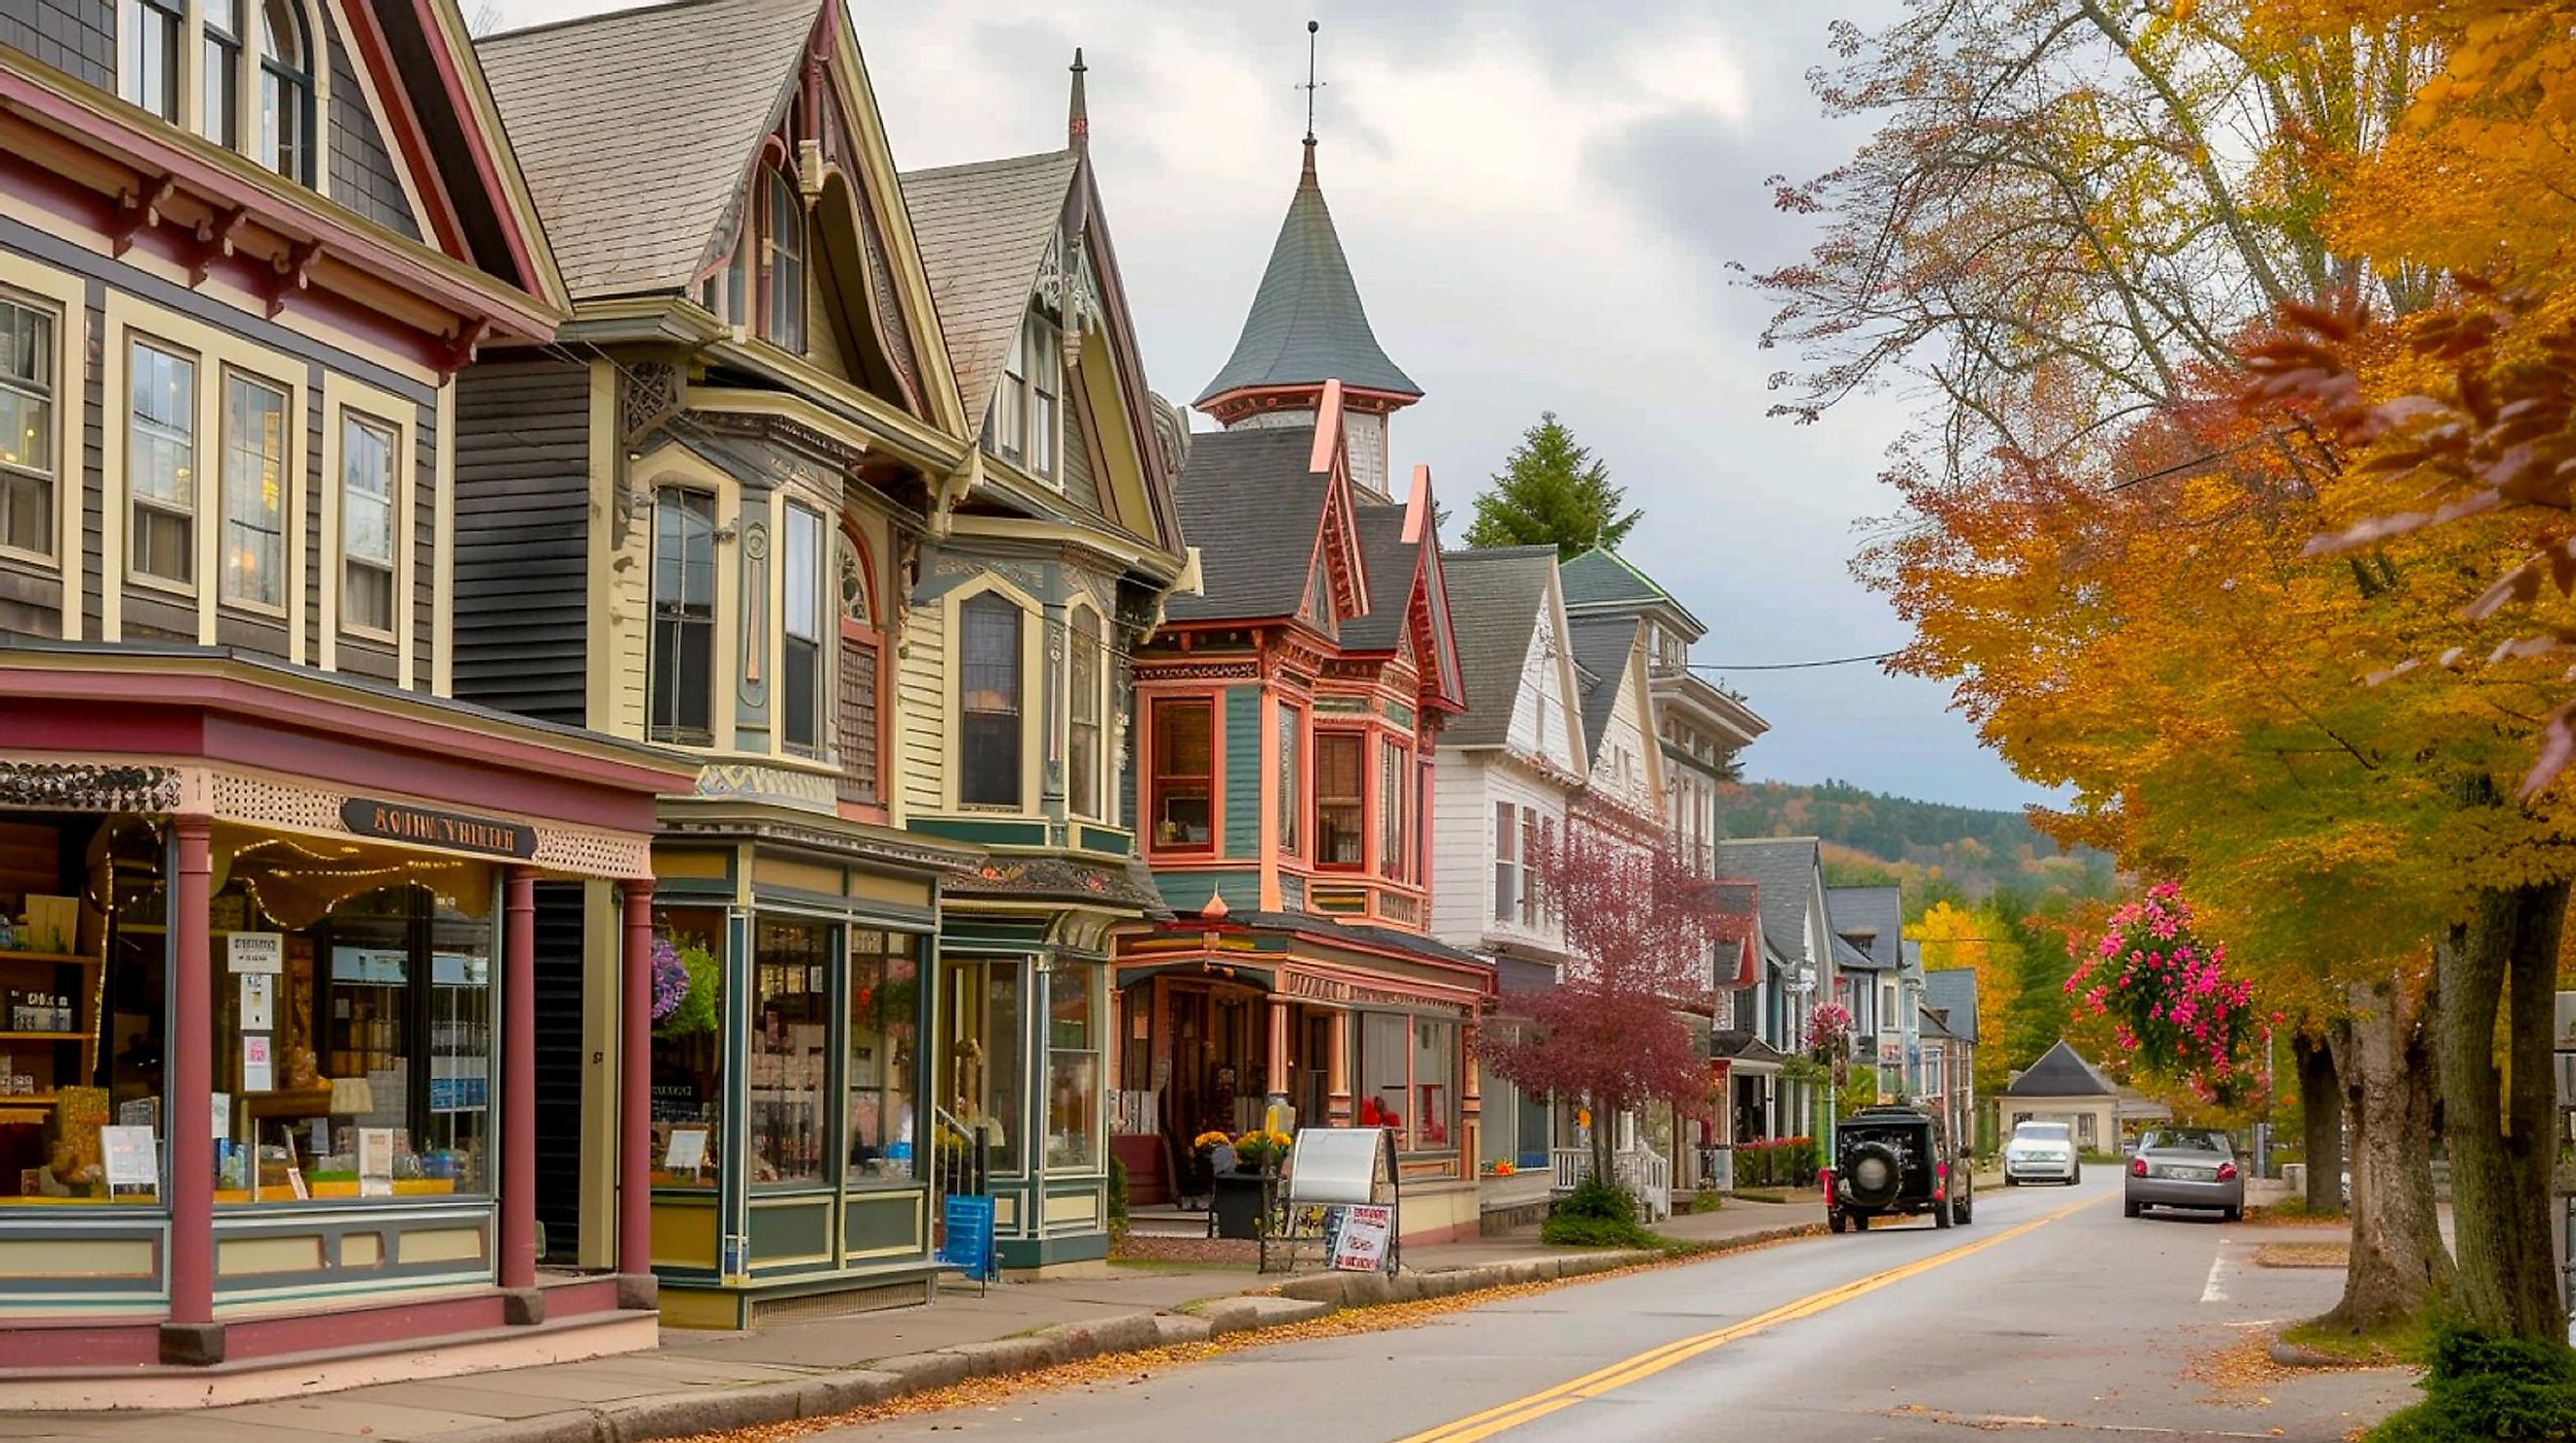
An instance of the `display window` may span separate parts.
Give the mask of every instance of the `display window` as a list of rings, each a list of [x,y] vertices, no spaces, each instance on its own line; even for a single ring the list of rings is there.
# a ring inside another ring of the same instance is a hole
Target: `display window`
[[[1022,960],[948,963],[947,1076],[942,1079],[942,1102],[972,1147],[980,1148],[991,1175],[1014,1175],[1024,1170],[1022,1138],[1026,964]]]
[[[653,942],[653,1024],[650,1075],[654,1186],[715,1189],[723,1156],[723,1084],[724,950],[728,916],[721,908],[680,907],[661,908]]]
[[[1357,1125],[1393,1129],[1401,1149],[1418,1152],[1450,1151],[1458,1147],[1459,1111],[1458,1024],[1453,1021],[1386,1013],[1359,1013]]]
[[[1100,1121],[1101,1062],[1098,1011],[1101,988],[1098,966],[1065,962],[1048,973],[1049,996],[1048,1111],[1047,1165],[1050,1169],[1085,1170],[1102,1167]]]
[[[917,1081],[919,1074],[918,1023],[921,999],[918,942],[903,934],[853,928],[848,939],[849,999],[847,1070],[850,1185],[911,1180],[917,1175]]]
[[[826,1182],[831,961],[836,929],[824,923],[764,918],[757,925],[753,960],[747,1115],[752,1183],[813,1184]]]

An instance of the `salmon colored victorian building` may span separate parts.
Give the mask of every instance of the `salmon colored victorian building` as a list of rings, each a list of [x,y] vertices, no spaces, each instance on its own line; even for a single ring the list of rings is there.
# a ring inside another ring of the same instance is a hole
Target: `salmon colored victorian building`
[[[1375,342],[1317,181],[1311,136],[1298,186],[1234,356],[1197,402],[1226,429],[1192,437],[1178,487],[1182,526],[1202,554],[1203,593],[1171,597],[1164,625],[1135,659],[1138,825],[1146,860],[1173,918],[1126,931],[1118,944],[1118,1144],[1141,1204],[1194,1186],[1192,1138],[1207,1128],[1243,1130],[1286,1112],[1301,1122],[1390,1127],[1398,1142],[1408,1238],[1473,1233],[1477,1226],[1475,1016],[1494,988],[1492,964],[1428,935],[1432,756],[1441,724],[1465,705],[1441,570],[1428,469],[1417,469],[1400,497],[1390,490],[1386,419],[1422,394]]]

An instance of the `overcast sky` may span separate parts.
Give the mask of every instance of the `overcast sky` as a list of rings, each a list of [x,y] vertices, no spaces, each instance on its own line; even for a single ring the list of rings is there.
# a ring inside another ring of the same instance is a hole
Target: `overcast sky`
[[[1763,267],[1796,254],[1803,228],[1771,210],[1765,178],[1831,166],[1861,135],[1823,122],[1803,75],[1826,57],[1825,24],[1887,0],[1838,0],[1832,8],[1773,4],[1352,3],[1321,0],[1320,177],[1380,344],[1428,394],[1394,421],[1393,461],[1428,462],[1456,527],[1512,442],[1546,409],[1555,410],[1648,514],[1625,550],[1710,627],[1694,659],[1736,666],[1880,653],[1902,643],[1904,627],[1847,573],[1862,521],[1893,509],[1876,475],[1905,415],[1894,402],[1867,399],[1811,428],[1767,418],[1766,376],[1787,360],[1756,345],[1766,305],[1731,281],[1727,261]],[[852,0],[851,9],[899,165],[906,170],[1061,147],[1070,51],[1085,47],[1093,152],[1152,384],[1177,400],[1193,398],[1228,356],[1298,174],[1308,9],[1148,0],[994,0],[899,6]],[[2008,807],[2039,796],[1980,748],[1939,687],[1861,666],[1723,674],[1773,725],[1745,757],[1749,776],[1805,782],[1839,778],[1900,795]],[[497,0],[498,20],[511,27],[613,8],[599,0]]]

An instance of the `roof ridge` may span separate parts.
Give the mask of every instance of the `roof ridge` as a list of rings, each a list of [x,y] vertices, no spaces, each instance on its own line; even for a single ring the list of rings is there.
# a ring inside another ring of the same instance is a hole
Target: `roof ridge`
[[[697,7],[715,8],[730,4],[753,4],[761,0],[659,0],[655,3],[587,13],[493,32],[471,38],[477,51],[490,44],[591,25],[638,19],[662,12]],[[820,0],[809,0],[819,10]]]
[[[943,165],[899,172],[897,180],[908,183],[919,180],[940,179],[983,169],[1059,159],[1079,159],[1071,147],[1059,147],[1054,149]],[[675,0],[675,4],[720,3],[720,0]]]

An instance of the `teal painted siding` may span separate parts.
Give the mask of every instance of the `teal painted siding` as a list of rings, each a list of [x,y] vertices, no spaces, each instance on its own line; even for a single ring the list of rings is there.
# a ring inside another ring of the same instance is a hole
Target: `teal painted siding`
[[[1196,915],[1205,905],[1212,892],[1222,897],[1231,912],[1259,910],[1259,878],[1256,872],[1194,872],[1158,872],[1153,877],[1168,906],[1177,913]]]
[[[1224,853],[1230,857],[1248,858],[1257,855],[1261,799],[1259,701],[1258,687],[1230,687],[1225,693],[1225,782]]]
[[[1282,871],[1280,886],[1283,910],[1301,912],[1307,910],[1306,882],[1302,877]]]

